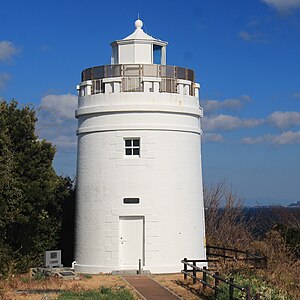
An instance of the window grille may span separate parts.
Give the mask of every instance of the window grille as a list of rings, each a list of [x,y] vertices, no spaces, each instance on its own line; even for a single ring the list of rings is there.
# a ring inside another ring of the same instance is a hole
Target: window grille
[[[124,144],[125,156],[140,156],[140,139],[138,138],[125,138],[124,140]]]

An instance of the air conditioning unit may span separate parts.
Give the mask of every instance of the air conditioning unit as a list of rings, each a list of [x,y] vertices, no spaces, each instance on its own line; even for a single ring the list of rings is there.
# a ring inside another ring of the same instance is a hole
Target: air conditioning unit
[[[45,267],[48,268],[63,267],[63,265],[61,263],[61,250],[53,250],[49,251],[45,251]]]

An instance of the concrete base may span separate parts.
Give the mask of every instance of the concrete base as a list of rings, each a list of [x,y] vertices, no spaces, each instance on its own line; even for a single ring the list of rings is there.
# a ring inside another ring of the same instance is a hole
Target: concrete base
[[[139,271],[134,269],[132,270],[114,270],[111,272],[113,276],[114,275],[132,275],[143,274],[143,275],[147,274],[151,274],[150,270],[141,270],[141,273],[137,272]]]

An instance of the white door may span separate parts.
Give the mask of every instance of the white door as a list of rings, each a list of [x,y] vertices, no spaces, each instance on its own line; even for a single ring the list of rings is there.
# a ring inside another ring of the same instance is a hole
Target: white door
[[[120,217],[120,268],[132,268],[137,269],[139,265],[139,258],[143,267],[144,263],[144,217],[138,216]]]

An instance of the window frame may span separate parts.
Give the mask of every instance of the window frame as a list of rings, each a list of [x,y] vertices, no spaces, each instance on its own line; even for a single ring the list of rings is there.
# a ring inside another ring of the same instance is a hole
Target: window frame
[[[124,157],[129,158],[137,158],[141,157],[141,138],[139,137],[124,137]],[[135,145],[134,141],[138,141],[138,145]],[[136,149],[138,153],[136,154],[135,155]],[[130,142],[130,145],[128,145],[128,142]]]
[[[153,55],[153,64],[157,64],[161,65],[162,59],[162,50],[163,46],[157,44],[153,44],[153,51],[152,49]]]
[[[127,198],[123,198],[123,203],[124,205],[128,205],[129,203],[129,205],[140,204],[140,198],[126,197]]]

